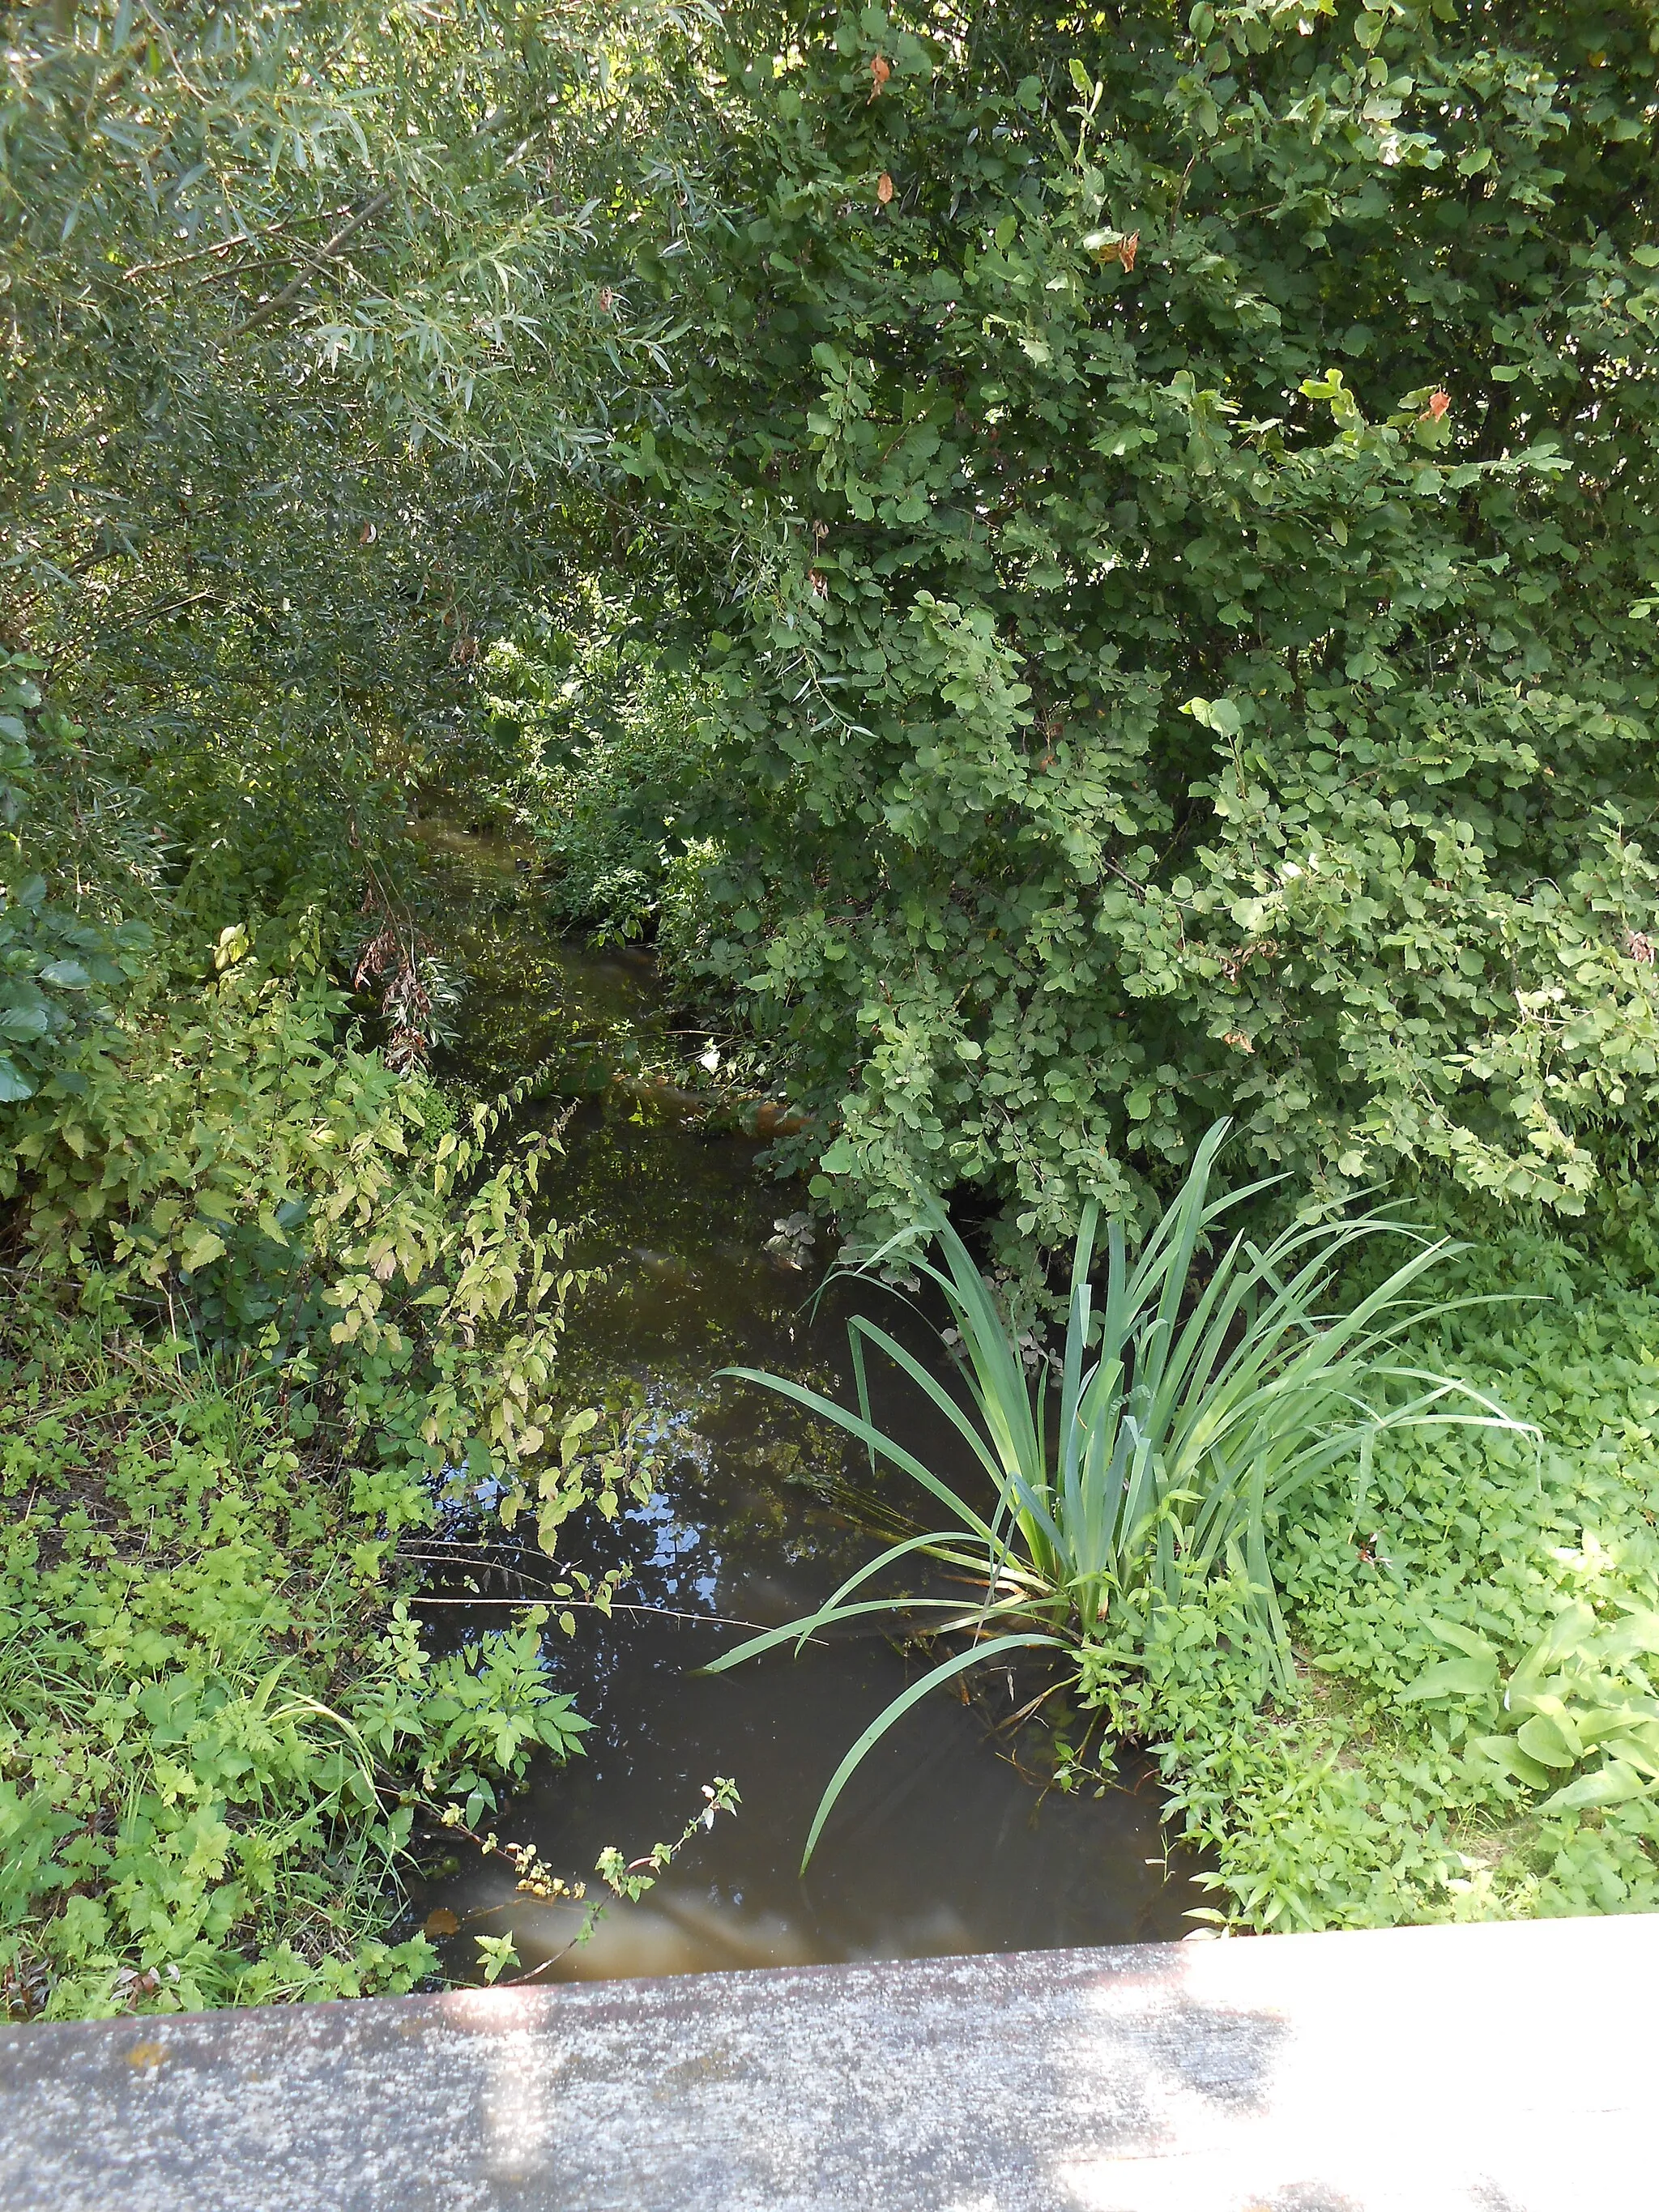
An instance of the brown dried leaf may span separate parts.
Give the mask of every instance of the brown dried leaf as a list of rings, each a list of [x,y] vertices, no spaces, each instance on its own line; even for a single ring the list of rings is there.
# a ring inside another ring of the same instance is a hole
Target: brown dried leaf
[[[871,68],[872,87],[867,104],[873,101],[881,93],[891,75],[891,64],[882,56],[878,54],[872,60]]]
[[[890,174],[884,170],[877,182],[877,198],[879,204],[885,207],[894,198],[895,188]]]

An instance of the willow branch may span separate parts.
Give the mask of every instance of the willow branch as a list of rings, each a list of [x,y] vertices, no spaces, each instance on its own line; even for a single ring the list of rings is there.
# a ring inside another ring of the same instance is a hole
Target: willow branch
[[[388,189],[377,193],[318,249],[318,260],[325,261],[336,258],[352,237],[390,203],[392,194]],[[251,313],[240,327],[238,335],[245,335],[281,312],[300,295],[308,280],[310,271],[301,270],[285,287]]]

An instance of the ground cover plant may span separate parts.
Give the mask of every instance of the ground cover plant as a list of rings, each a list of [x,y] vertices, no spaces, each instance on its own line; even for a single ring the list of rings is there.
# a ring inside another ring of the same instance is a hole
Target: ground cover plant
[[[1652,1613],[1659,1592],[1653,1421],[1659,1401],[1659,1316],[1647,1263],[1626,1269],[1547,1238],[1518,1237],[1467,1277],[1478,1288],[1522,1272],[1551,1296],[1537,1304],[1450,1317],[1432,1351],[1544,1431],[1541,1456],[1519,1440],[1453,1432],[1379,1441],[1368,1511],[1357,1523],[1340,1486],[1308,1502],[1281,1554],[1284,1603],[1298,1660],[1297,1687],[1267,1729],[1257,1716],[1258,1686],[1229,1656],[1225,1594],[1177,1620],[1135,1678],[1105,1662],[1093,1687],[1105,1723],[1160,1742],[1177,1826],[1215,1851],[1218,1917],[1273,1928],[1386,1925],[1425,1920],[1649,1910],[1659,1901],[1659,1812],[1651,1783]],[[1527,1706],[1501,1695],[1530,1660],[1534,1692],[1565,1689],[1570,1725],[1578,1684],[1636,1740],[1638,1764],[1608,1787],[1607,1758],[1595,1741],[1532,1739],[1551,1759],[1532,1759],[1516,1732]],[[1498,1668],[1448,1673],[1474,1644],[1496,1655]]]
[[[268,1382],[131,1330],[104,1328],[26,1307],[9,1318],[0,1370],[6,1518],[0,1546],[0,1981],[9,2016],[53,2018],[405,1990],[432,1974],[436,1954],[420,1932],[392,1931],[402,1905],[397,1869],[419,1802],[467,1800],[523,1771],[532,1750],[568,1756],[585,1725],[541,1672],[536,1623],[434,1661],[400,1603],[389,1605],[383,1518],[363,1499],[362,1474]]]

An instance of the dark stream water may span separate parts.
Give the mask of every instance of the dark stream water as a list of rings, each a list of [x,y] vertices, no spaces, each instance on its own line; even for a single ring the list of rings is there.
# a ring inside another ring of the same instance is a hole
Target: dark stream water
[[[693,1672],[745,1634],[806,1612],[876,1551],[911,1499],[873,1485],[866,1461],[828,1429],[769,1394],[713,1376],[732,1362],[783,1372],[851,1397],[843,1324],[851,1296],[939,1363],[927,1321],[873,1286],[836,1287],[812,1318],[807,1310],[827,1255],[776,1230],[801,1210],[801,1194],[757,1170],[757,1145],[653,1112],[613,1090],[578,1103],[565,1130],[566,1167],[548,1194],[556,1218],[583,1221],[577,1258],[606,1273],[571,1306],[568,1372],[595,1390],[627,1377],[643,1393],[663,1463],[652,1498],[609,1525],[588,1514],[560,1532],[562,1562],[633,1571],[613,1619],[580,1614],[574,1638],[549,1634],[547,1664],[593,1724],[586,1756],[536,1771],[495,1825],[568,1877],[587,1875],[605,1844],[634,1857],[678,1833],[717,1775],[736,1781],[742,1809],[700,1834],[639,1903],[611,1903],[590,1941],[568,1948],[580,1912],[521,1897],[510,1867],[471,1851],[417,1893],[416,1911],[434,1917],[451,1972],[472,1972],[476,1936],[513,1933],[521,1960],[557,1979],[1139,1941],[1186,1933],[1193,1863],[1165,1856],[1154,1775],[1128,1765],[1101,1796],[1052,1789],[1053,1730],[1006,1723],[1045,1678],[995,1674],[969,1700],[948,1689],[926,1698],[871,1753],[843,1793],[805,1878],[798,1863],[820,1792],[859,1731],[925,1664],[872,1628],[708,1677]],[[510,854],[449,832],[442,841],[456,945],[477,975],[467,1048],[510,1073],[501,1040],[531,1038],[528,1057],[623,1034],[659,1019],[647,963],[570,950],[534,927],[534,894],[516,885]],[[875,1419],[945,1472],[961,1474],[961,1443],[906,1382],[871,1368]],[[507,1599],[527,1586],[501,1571],[473,1576],[483,1602],[461,1604],[456,1581],[437,1587],[427,1613],[443,1641],[514,1620]]]

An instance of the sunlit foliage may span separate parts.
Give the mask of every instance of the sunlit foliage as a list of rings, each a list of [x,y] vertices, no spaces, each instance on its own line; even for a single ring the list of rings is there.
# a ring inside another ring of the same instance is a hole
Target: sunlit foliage
[[[1140,1206],[1219,1111],[1237,1115],[1247,1158],[1305,1174],[1330,1200],[1402,1171],[1572,1213],[1650,1139],[1656,1041],[1653,713],[1659,264],[1650,145],[1659,78],[1648,17],[1625,8],[1205,3],[1184,10],[738,9],[719,104],[728,221],[678,246],[642,235],[635,265],[697,325],[671,418],[616,449],[667,540],[694,533],[708,549],[689,649],[721,680],[714,769],[681,826],[719,848],[705,872],[701,969],[788,1047],[804,1097],[838,1127],[812,1135],[825,1200],[902,1215],[920,1192],[981,1184],[1018,1235],[1062,1240],[1086,1199]]]

